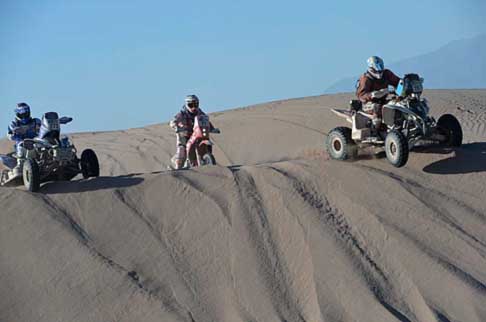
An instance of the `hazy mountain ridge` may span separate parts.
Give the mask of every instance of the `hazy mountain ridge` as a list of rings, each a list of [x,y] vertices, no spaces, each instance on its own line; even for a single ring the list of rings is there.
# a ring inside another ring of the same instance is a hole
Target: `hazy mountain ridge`
[[[425,78],[425,87],[431,89],[465,89],[486,88],[486,33],[472,38],[452,41],[446,45],[432,52],[390,64],[388,67],[400,76],[410,72],[418,73]],[[325,93],[354,92],[359,73],[357,76],[345,78],[335,83],[325,90]]]

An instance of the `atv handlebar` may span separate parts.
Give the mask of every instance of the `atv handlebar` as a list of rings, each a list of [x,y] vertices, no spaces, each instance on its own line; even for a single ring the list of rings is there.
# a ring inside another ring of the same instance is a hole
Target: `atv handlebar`
[[[385,88],[380,90],[374,91],[371,93],[371,97],[374,99],[380,99],[386,97],[390,92],[388,88]]]
[[[73,119],[72,117],[68,117],[64,116],[65,117],[61,117],[59,120],[60,124],[66,124],[70,123]]]

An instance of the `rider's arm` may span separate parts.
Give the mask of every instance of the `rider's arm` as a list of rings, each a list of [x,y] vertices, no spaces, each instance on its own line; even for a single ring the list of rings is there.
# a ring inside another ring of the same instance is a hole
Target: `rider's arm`
[[[398,85],[400,81],[400,78],[391,71],[387,69],[387,70],[384,71],[384,76],[388,81],[389,84],[396,88]]]
[[[371,82],[366,75],[362,75],[359,80],[358,88],[357,89],[356,94],[358,98],[362,103],[366,103],[372,100],[371,92],[372,94],[371,86]]]
[[[18,128],[13,121],[9,126],[8,129],[8,138],[13,141],[21,140],[20,134],[18,132]]]
[[[178,122],[179,124],[181,120],[181,113],[178,113],[178,114],[174,116],[174,118],[170,121],[169,125],[173,130],[177,130],[178,126]]]
[[[181,132],[183,135],[187,135],[188,131],[189,131],[186,118],[185,117],[182,113],[178,113],[170,123],[171,128],[175,130],[177,132]]]
[[[9,125],[8,129],[8,133],[7,135],[9,139],[9,140],[13,140],[13,133]]]
[[[216,129],[212,123],[213,122],[209,121],[210,129],[210,131],[214,131],[212,130]],[[199,108],[199,113],[203,115],[207,115],[205,112],[200,109]]]
[[[37,133],[37,136],[39,134],[41,126],[41,120],[37,118],[34,118],[35,124],[35,133]]]

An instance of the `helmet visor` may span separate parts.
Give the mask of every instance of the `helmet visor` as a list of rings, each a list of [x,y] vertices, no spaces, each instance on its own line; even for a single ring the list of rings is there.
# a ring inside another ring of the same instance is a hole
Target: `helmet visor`
[[[196,110],[197,109],[199,105],[197,101],[192,101],[190,102],[189,102],[186,104],[188,109],[192,110]]]
[[[30,112],[26,111],[27,112],[17,113],[16,115],[19,120],[22,120],[30,118]]]
[[[376,70],[382,72],[384,69],[384,65],[382,61],[377,61],[379,62],[376,62],[374,66],[371,66]]]

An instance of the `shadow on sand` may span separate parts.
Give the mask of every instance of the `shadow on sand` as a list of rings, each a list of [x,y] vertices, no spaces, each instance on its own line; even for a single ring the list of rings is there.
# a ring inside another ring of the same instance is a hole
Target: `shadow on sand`
[[[464,144],[461,148],[453,149],[444,149],[436,148],[425,153],[442,153],[439,151],[447,151],[447,153],[454,152],[452,156],[449,158],[435,162],[423,168],[423,171],[427,173],[440,174],[462,174],[484,172],[486,171],[486,142],[480,142],[478,143]]]
[[[129,176],[102,177],[69,181],[49,182],[41,186],[40,193],[53,194],[74,193],[110,189],[123,188],[133,186],[141,183],[144,179],[140,177],[133,177],[133,175],[127,175]]]

